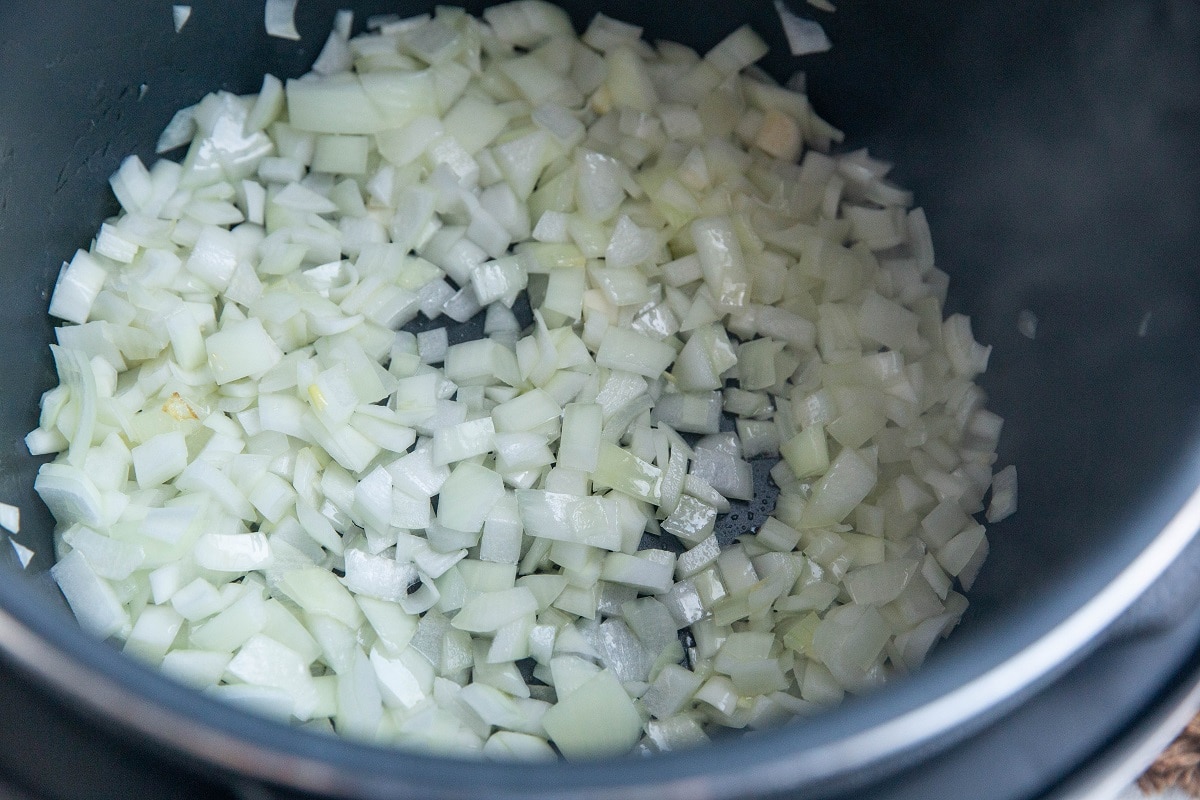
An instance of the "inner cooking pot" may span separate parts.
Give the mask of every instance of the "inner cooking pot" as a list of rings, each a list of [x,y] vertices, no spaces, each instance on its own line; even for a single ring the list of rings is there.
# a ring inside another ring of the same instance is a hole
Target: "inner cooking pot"
[[[160,750],[243,777],[335,795],[374,797],[727,797],[808,789],[811,796],[848,787],[924,757],[998,716],[1086,653],[1113,619],[1148,586],[1192,537],[1200,520],[1200,269],[1200,7],[1188,2],[873,1],[843,0],[833,15],[791,0],[795,11],[821,21],[836,46],[828,54],[792,58],[771,2],[564,2],[581,29],[597,11],[646,26],[646,37],[678,40],[703,50],[748,21],[774,48],[762,65],[782,80],[804,69],[816,109],[848,134],[846,148],[862,147],[897,165],[894,174],[929,215],[940,266],[952,279],[948,310],[970,314],[977,339],[995,347],[983,384],[993,409],[1006,419],[999,462],[1019,465],[1020,512],[991,530],[991,550],[961,626],[916,675],[781,730],[660,758],[533,766],[485,764],[375,748],[292,730],[201,697],[80,632],[45,572],[53,562],[52,519],[31,490],[38,461],[28,456],[22,437],[37,424],[37,397],[54,383],[46,302],[59,267],[117,207],[106,180],[129,152],[152,162],[154,141],[174,111],[216,89],[256,92],[264,70],[283,77],[305,73],[319,50],[340,1],[300,0],[300,43],[266,37],[261,2],[196,2],[188,25],[177,34],[166,2],[0,5],[0,284],[6,312],[1,318],[0,499],[23,510],[18,542],[36,553],[26,570],[6,547],[0,593],[0,650],[49,691]],[[428,11],[430,2],[356,2],[358,26],[370,13]]]

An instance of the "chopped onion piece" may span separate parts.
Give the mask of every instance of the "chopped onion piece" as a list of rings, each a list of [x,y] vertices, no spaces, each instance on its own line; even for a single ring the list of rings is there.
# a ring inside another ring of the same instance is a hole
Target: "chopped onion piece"
[[[1016,469],[1015,465],[1009,465],[995,474],[992,480],[992,497],[987,511],[986,518],[989,523],[999,522],[1014,513],[1017,508],[1017,486]]]
[[[87,252],[79,250],[70,263],[64,263],[52,294],[49,311],[50,315],[79,324],[87,321],[92,307],[107,277],[107,271]]]
[[[614,674],[608,670],[601,670],[550,709],[543,718],[543,725],[550,739],[562,754],[569,759],[624,754],[631,748],[641,734],[642,722],[635,706]]]
[[[51,574],[62,591],[81,626],[100,637],[106,637],[119,633],[131,624],[129,614],[108,582],[96,575],[81,553],[74,551],[62,557],[51,569]]]
[[[822,27],[814,21],[800,17],[789,10],[783,0],[776,0],[775,7],[783,28],[792,55],[797,56],[829,51],[832,45]]]
[[[34,551],[10,538],[10,543],[15,553],[22,568],[27,568],[35,555]]]
[[[604,497],[580,497],[539,490],[518,490],[516,494],[521,521],[526,534],[534,537],[558,541],[572,542],[611,551],[621,549],[621,537],[613,502]]]
[[[5,503],[0,503],[0,528],[3,528],[11,534],[20,534],[20,507]]]
[[[230,674],[250,685],[281,689],[285,691],[291,701],[291,715],[300,720],[308,719],[313,713],[318,702],[317,688],[302,657],[286,646],[264,635],[256,634],[243,644],[226,668]]]
[[[191,142],[196,130],[193,108],[189,107],[176,112],[163,130],[156,144],[155,152],[160,154],[165,153]]]
[[[294,17],[297,0],[265,0],[264,19],[266,32],[271,36],[299,41],[300,37],[294,23]]]
[[[179,33],[187,23],[192,13],[192,7],[188,5],[172,5],[172,11],[173,23],[175,32]]]

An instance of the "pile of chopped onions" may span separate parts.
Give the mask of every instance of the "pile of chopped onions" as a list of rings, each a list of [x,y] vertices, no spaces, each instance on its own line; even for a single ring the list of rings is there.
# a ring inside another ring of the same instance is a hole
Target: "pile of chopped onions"
[[[936,268],[926,217],[867,152],[827,153],[843,136],[814,113],[806,97],[749,68],[767,49],[749,28],[740,28],[702,57],[679,43],[646,44],[639,28],[598,15],[580,39],[562,10],[538,0],[517,0],[474,17],[454,8],[411,19],[378,17],[355,39],[343,14],[309,76],[284,82],[268,75],[255,97],[218,92],[176,115],[159,147],[190,146],[181,162],[126,159],[110,182],[123,211],[62,269],[49,310],[66,323],[52,348],[61,384],[45,393],[29,451],[58,456],[40,470],[35,487],[58,521],[56,579],[82,626],[206,693],[317,731],[498,759],[574,758],[672,750],[706,741],[716,728],[761,729],[830,704],[920,665],[932,645],[956,625],[989,546],[981,523],[1001,426],[974,380],[989,360],[963,315],[942,318],[947,276]],[[754,496],[751,460],[771,459],[779,496],[774,513],[753,532],[719,544],[713,526],[731,501]],[[988,521],[1015,510],[1015,472],[997,473]],[[483,338],[459,342],[457,325],[484,311]]]

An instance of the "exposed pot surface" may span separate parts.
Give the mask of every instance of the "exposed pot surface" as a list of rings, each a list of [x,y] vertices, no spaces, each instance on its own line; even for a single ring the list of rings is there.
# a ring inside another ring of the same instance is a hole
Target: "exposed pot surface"
[[[746,20],[774,47],[764,66],[781,78],[805,69],[815,107],[860,146],[889,161],[930,217],[940,267],[952,275],[949,309],[971,314],[977,339],[995,346],[984,384],[992,408],[1007,420],[999,457],[1020,471],[1020,513],[992,529],[991,551],[963,623],[917,675],[781,731],[660,758],[530,767],[455,761],[361,746],[290,730],[202,698],[82,634],[44,574],[52,562],[51,518],[31,490],[37,463],[21,442],[37,421],[37,397],[54,382],[46,301],[60,264],[116,209],[106,179],[129,152],[153,160],[153,143],[173,111],[213,90],[257,91],[264,70],[283,76],[304,73],[323,42],[337,2],[302,1],[299,44],[265,37],[261,3],[197,3],[183,32],[174,33],[169,4],[77,5],[67,2],[0,8],[0,277],[9,312],[0,322],[0,374],[8,376],[0,419],[0,499],[23,508],[21,543],[37,553],[25,578],[14,557],[0,589],[0,649],[40,684],[175,752],[252,778],[346,797],[730,797],[805,789],[811,797],[853,786],[923,759],[996,718],[1085,656],[1102,633],[1183,550],[1200,524],[1200,218],[1200,7],[1188,2],[859,2],[844,0],[835,15],[795,7],[825,24],[836,46],[830,53],[796,60],[789,56],[771,3],[564,3],[582,27],[597,10],[647,26],[647,37],[676,39],[704,50]],[[355,3],[358,14],[426,11],[427,4]],[[1037,315],[1037,336],[1027,339],[1016,327],[1022,310]]]

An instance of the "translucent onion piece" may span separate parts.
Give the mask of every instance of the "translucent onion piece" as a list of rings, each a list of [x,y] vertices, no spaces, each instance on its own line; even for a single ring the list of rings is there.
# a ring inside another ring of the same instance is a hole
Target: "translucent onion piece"
[[[264,23],[268,35],[297,41],[301,38],[294,24],[294,17],[297,0],[265,0]]]

